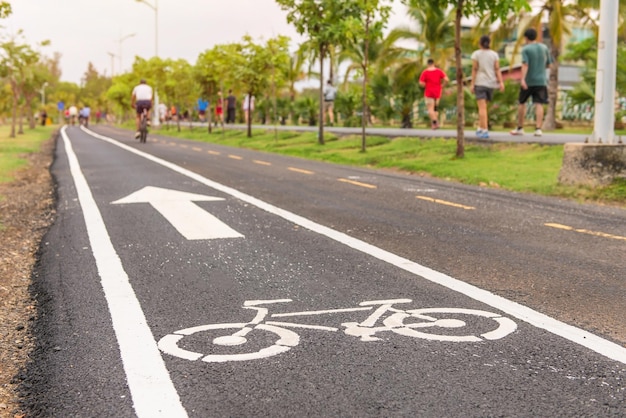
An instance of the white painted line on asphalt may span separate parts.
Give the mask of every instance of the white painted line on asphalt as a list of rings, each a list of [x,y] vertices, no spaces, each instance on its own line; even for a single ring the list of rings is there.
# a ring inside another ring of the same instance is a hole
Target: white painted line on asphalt
[[[64,127],[61,131],[69,163],[71,173],[73,177],[84,218],[91,246],[111,316],[136,414],[140,417],[188,417],[186,412],[175,389],[142,310],[119,257],[114,248],[100,212],[80,167],[79,162]]]
[[[518,303],[509,300],[482,289],[389,252],[343,233],[322,225],[227,186],[208,179],[198,174],[162,159],[119,142],[113,139],[82,128],[91,135],[163,166],[192,179],[266,211],[315,232],[402,269],[488,305],[539,328],[543,329],[626,365],[626,348],[581,329],[557,320]]]

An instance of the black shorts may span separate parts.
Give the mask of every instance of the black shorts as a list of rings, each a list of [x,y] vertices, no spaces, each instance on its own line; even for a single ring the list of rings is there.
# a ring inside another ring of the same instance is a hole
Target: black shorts
[[[151,108],[151,101],[149,100],[140,100],[136,102],[136,109],[137,115],[141,115],[142,114],[144,109],[148,112]]]
[[[487,87],[483,86],[475,86],[475,96],[477,100],[481,100],[492,101],[493,99],[493,93],[494,89],[492,88]]]
[[[520,89],[519,97],[518,100],[519,104],[525,104],[529,97],[532,97],[533,103],[536,104],[548,104],[548,92],[546,86],[528,86],[528,89]]]

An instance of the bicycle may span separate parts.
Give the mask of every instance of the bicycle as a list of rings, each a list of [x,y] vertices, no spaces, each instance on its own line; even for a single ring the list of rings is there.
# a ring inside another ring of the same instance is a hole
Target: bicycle
[[[319,325],[277,321],[266,321],[268,317],[277,318],[320,315],[375,310],[362,322],[341,322],[345,335],[357,337],[364,342],[380,341],[376,334],[389,331],[398,335],[435,341],[460,342],[476,342],[501,339],[515,331],[518,327],[515,322],[498,314],[485,311],[459,308],[427,308],[403,310],[392,306],[396,304],[412,303],[412,299],[400,299],[365,301],[360,303],[358,307],[333,309],[318,311],[292,312],[271,314],[263,305],[292,302],[291,299],[245,301],[242,308],[256,311],[255,317],[250,322],[209,324],[178,330],[161,338],[158,343],[159,349],[166,354],[192,361],[200,359],[205,362],[245,361],[265,358],[283,353],[298,345],[301,337],[295,332],[286,328],[296,328],[335,332],[340,328]],[[249,343],[252,336],[257,337],[259,342],[248,352],[200,353],[187,348],[204,346],[207,342],[214,347],[214,352],[225,349],[235,351],[231,348]],[[486,321],[490,329],[478,335],[474,333],[460,335],[456,332],[444,332],[444,330],[456,330],[466,327],[467,323],[459,317],[473,319],[481,327]],[[233,333],[208,339],[195,335],[215,332],[227,329],[236,329]],[[441,315],[454,316],[449,318],[438,319]],[[184,339],[193,340],[180,346]],[[269,333],[271,338],[261,335]],[[381,319],[383,325],[377,325]]]
[[[144,108],[141,114],[140,121],[140,135],[139,137],[140,143],[146,143],[147,139],[148,131],[148,118],[147,109]]]

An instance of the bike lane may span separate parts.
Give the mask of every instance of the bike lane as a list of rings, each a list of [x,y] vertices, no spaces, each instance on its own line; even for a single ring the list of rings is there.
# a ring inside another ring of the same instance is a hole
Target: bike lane
[[[623,397],[623,363],[607,359],[608,354],[619,360],[619,347],[613,347],[602,355],[518,319],[534,313],[411,261],[405,260],[226,187],[155,160],[80,134],[71,143],[124,271],[115,276],[125,275],[150,332],[129,345],[140,358],[153,355],[158,340],[166,371],[175,389],[168,395],[179,396],[181,409],[168,416],[259,415],[524,415],[596,414],[621,412]],[[215,198],[194,203],[237,232],[226,238],[188,239],[150,203],[130,203],[126,198],[148,186]],[[141,417],[146,395],[129,380],[135,410]],[[540,317],[548,326],[556,326],[584,341],[595,337]],[[127,377],[132,372],[137,357],[124,360]],[[386,302],[394,311],[371,315]],[[136,313],[125,312],[130,323]],[[158,402],[153,393],[147,403]]]

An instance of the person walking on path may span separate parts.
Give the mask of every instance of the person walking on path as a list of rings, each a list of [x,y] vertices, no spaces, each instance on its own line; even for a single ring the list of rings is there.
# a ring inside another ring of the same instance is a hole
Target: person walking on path
[[[326,85],[323,90],[324,102],[324,109],[328,116],[330,126],[334,126],[334,102],[336,97],[337,89],[333,85],[331,80],[328,80]]]
[[[236,97],[232,94],[232,90],[229,90],[228,95],[226,99],[227,108],[226,123],[229,124],[233,124],[235,123],[236,101]]]
[[[247,94],[244,99],[242,107],[244,112],[245,119],[245,123],[248,124],[249,120],[251,120],[251,116],[254,111],[255,99],[255,97],[250,95],[251,94]]]
[[[513,135],[523,135],[523,124],[525,117],[527,101],[531,96],[535,107],[535,112],[536,126],[534,136],[542,136],[541,126],[543,122],[544,110],[544,104],[548,103],[547,81],[546,70],[553,61],[547,46],[542,43],[537,42],[537,30],[530,28],[525,31],[526,44],[522,50],[522,70],[520,91],[518,101],[518,125],[516,129],[510,132]]]
[[[433,59],[428,59],[427,64],[427,68],[423,70],[420,76],[419,81],[420,86],[426,90],[424,94],[432,129],[438,129],[439,125],[438,118],[439,114],[438,109],[438,104],[441,97],[443,88],[445,83],[449,82],[448,76],[440,69],[436,67]]]
[[[218,123],[223,126],[224,122],[224,108],[223,110],[224,102],[221,90],[217,93],[218,97],[216,101],[216,106],[215,110],[216,114],[215,126],[218,126]]]
[[[498,87],[500,91],[504,91],[504,85],[499,65],[499,57],[497,53],[490,49],[490,38],[486,35],[482,35],[479,42],[481,48],[473,52],[471,56],[472,64],[471,92],[475,94],[478,110],[479,119],[476,134],[478,138],[489,139],[488,124],[488,111],[487,107],[488,103],[493,100],[493,90]]]

